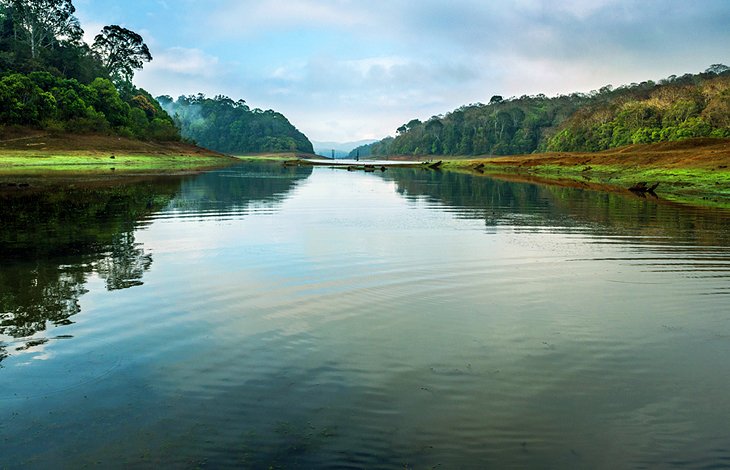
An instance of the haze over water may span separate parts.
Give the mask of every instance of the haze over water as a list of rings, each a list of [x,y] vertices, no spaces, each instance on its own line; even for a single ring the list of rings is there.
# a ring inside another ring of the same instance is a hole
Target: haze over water
[[[674,206],[636,197],[499,181],[482,176],[403,169],[373,175],[320,168],[244,165],[197,176],[140,182],[129,187],[97,187],[52,197],[32,193],[2,197],[0,239],[0,412],[0,467],[19,468],[64,465],[218,467],[526,468],[730,467],[730,399],[730,313],[730,213]]]

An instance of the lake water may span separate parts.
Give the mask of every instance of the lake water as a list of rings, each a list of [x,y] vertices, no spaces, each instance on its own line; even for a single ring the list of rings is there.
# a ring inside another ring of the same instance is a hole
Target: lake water
[[[0,198],[0,468],[102,467],[375,468],[728,468],[730,459],[730,212],[674,206],[632,196],[499,181],[480,176],[412,169],[391,169],[377,174],[328,169],[249,164],[195,176],[70,186],[53,193],[14,189]]]

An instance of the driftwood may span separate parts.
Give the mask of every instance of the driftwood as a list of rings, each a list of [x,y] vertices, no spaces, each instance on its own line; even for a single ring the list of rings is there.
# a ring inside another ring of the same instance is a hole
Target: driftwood
[[[649,186],[647,182],[639,182],[628,188],[631,192],[642,194],[647,193],[655,195],[655,191],[659,184],[658,182],[653,184],[654,185]]]
[[[437,169],[442,165],[443,161],[439,160],[439,161],[432,163],[427,163],[426,166],[431,169]]]
[[[384,166],[377,167],[373,165],[350,165],[346,167],[347,171],[355,171],[362,170],[366,172],[373,172],[377,170],[381,170],[379,171],[384,172],[386,171],[386,167]]]

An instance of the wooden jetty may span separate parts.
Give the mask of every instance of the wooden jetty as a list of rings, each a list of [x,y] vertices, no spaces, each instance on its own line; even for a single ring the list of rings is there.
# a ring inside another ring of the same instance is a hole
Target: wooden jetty
[[[325,159],[317,159],[305,158],[300,160],[300,163],[306,165],[323,166],[346,169],[349,171],[364,171],[369,172],[380,171],[384,171],[388,168],[401,167],[415,168],[416,167],[424,167],[428,165],[428,162],[412,161],[382,160],[361,160],[343,159],[339,160]]]

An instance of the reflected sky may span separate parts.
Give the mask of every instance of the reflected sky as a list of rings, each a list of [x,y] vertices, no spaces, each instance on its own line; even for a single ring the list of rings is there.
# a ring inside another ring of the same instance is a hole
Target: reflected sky
[[[98,464],[239,467],[412,467],[481,468],[485,463],[500,467],[664,467],[681,460],[691,466],[718,465],[730,458],[730,449],[722,438],[730,410],[724,397],[730,375],[726,358],[730,348],[725,296],[730,290],[730,250],[727,213],[663,205],[627,196],[504,182],[470,175],[392,169],[378,175],[321,168],[243,167],[184,178],[172,190],[145,192],[166,196],[131,219],[134,231],[103,232],[104,239],[140,251],[134,263],[123,257],[119,265],[139,274],[136,282],[109,288],[115,270],[85,263],[91,254],[42,261],[47,272],[81,271],[73,296],[58,290],[58,273],[43,295],[77,301],[70,323],[55,325],[51,317],[41,317],[45,328],[26,338],[4,329],[0,406],[11,419],[0,430],[12,466],[43,466],[57,461],[72,466]],[[3,328],[12,309],[26,310],[43,296],[20,304],[21,289],[3,297]],[[19,261],[13,269],[0,265],[0,279],[33,278],[35,267]]]

